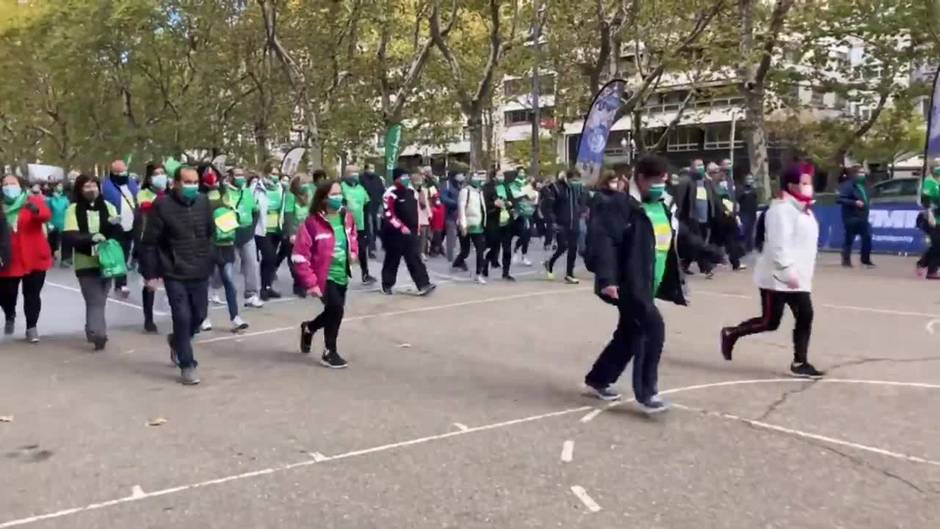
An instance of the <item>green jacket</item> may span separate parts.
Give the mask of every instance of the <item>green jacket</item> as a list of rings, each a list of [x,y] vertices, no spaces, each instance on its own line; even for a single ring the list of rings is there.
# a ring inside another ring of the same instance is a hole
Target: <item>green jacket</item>
[[[69,199],[63,194],[54,195],[46,197],[46,202],[51,211],[52,215],[50,223],[53,229],[60,232],[64,230],[66,216],[66,212],[70,204]]]
[[[364,213],[365,207],[370,201],[370,197],[364,186],[359,183],[350,185],[345,179],[341,184],[343,194],[346,204],[346,206],[353,216],[356,225],[357,231],[363,231],[365,228],[365,220]]]

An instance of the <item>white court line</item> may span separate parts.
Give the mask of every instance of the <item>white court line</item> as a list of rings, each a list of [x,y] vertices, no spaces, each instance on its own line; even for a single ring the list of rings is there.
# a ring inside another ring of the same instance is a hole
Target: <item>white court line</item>
[[[933,328],[936,323],[940,322],[940,319],[934,319],[927,322],[926,326],[925,326],[928,333],[932,335],[934,334],[934,328]]]
[[[140,498],[144,497],[145,493],[141,487],[140,485],[133,485],[131,493],[131,497]]]
[[[754,427],[786,434],[797,437],[809,439],[851,448],[897,459],[936,466],[940,466],[940,461],[936,461],[857,443],[776,425],[731,414],[686,406],[674,403],[673,407],[693,412],[703,413],[707,415],[744,423]]]
[[[329,458],[321,453],[319,452],[308,452],[308,454],[311,458],[314,461],[319,463],[320,462],[324,462],[329,460]]]
[[[584,488],[578,485],[571,486],[571,490],[575,495],[585,506],[589,511],[593,512],[597,512],[601,510],[601,507],[589,496]]]
[[[873,307],[821,303],[814,306],[832,309],[874,313],[881,314],[901,316],[922,317],[940,319],[940,314],[936,314],[920,312],[899,310]],[[712,296],[745,299],[756,299],[755,297],[746,295],[734,294],[703,290],[697,290],[693,292]]]
[[[106,301],[109,302],[143,311],[141,306],[121,300],[115,299],[109,296]],[[45,284],[58,288],[81,294],[81,290],[77,288],[49,281],[46,281]],[[154,315],[161,316],[165,316],[169,314],[162,311],[154,310]]]
[[[574,440],[566,440],[563,444],[560,458],[562,462],[569,463],[573,460]]]
[[[434,311],[475,305],[553,295],[580,292],[591,290],[591,287],[580,287],[578,288],[563,288],[534,292],[465,301],[440,305],[434,305],[402,310],[348,317],[343,318],[343,323],[370,319]],[[297,330],[299,326],[295,326],[273,328],[267,330],[244,333],[234,336],[225,336],[198,341],[194,343],[201,344],[212,343],[233,340],[239,338],[247,338]]]
[[[604,409],[599,408],[595,408],[587,414],[580,419],[580,423],[586,423],[591,421],[599,415]]]
[[[452,424],[459,429],[461,431],[468,431],[469,429],[470,428],[466,425],[461,423],[456,423],[456,422]]]
[[[0,523],[0,529],[22,526],[38,522],[142,500],[191,490],[309,466],[319,463],[313,455],[307,460],[267,468],[169,488],[105,501]],[[348,452],[333,456],[324,456],[328,462],[381,452],[487,431],[568,415],[580,413],[591,410],[591,405],[563,410],[469,428],[465,430],[455,431]],[[661,392],[664,395],[696,390],[748,384],[764,384],[786,382],[808,382],[804,380],[786,378],[782,379],[761,379],[728,381],[675,388]],[[940,385],[923,383],[843,379],[823,379],[815,382],[841,383],[940,389]]]

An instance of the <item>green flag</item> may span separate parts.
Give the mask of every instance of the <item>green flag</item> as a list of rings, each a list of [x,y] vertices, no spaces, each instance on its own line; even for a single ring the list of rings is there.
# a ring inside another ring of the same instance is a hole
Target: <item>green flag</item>
[[[392,172],[396,166],[399,155],[402,130],[402,124],[394,124],[388,130],[385,139],[385,156],[386,172],[385,176],[387,180],[391,179]]]

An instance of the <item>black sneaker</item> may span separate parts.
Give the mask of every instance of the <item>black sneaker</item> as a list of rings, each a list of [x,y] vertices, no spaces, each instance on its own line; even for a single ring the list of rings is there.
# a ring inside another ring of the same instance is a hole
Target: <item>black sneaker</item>
[[[516,280],[512,275],[508,274],[504,274],[502,277],[503,280],[511,282],[515,282]]]
[[[15,320],[13,319],[9,319],[5,320],[4,330],[4,334],[7,335],[11,335],[14,333],[15,327]]]
[[[819,371],[811,364],[807,362],[799,363],[793,362],[790,367],[791,376],[798,378],[818,379],[825,376],[825,372]]]
[[[260,299],[265,302],[270,300],[271,299],[270,294],[270,290],[266,289],[262,289],[259,295]]]
[[[268,289],[268,294],[269,298],[274,299],[278,299],[282,298],[282,294],[272,288]]]
[[[393,292],[392,287],[387,287],[383,286],[381,290],[384,295],[388,295],[389,296],[393,295]]]
[[[841,266],[845,268],[853,268],[853,266],[851,262],[849,261],[843,261]]]
[[[303,287],[299,285],[295,285],[292,290],[294,295],[297,297],[302,299],[307,297],[307,291]]]
[[[144,323],[144,329],[146,333],[155,334],[159,332],[157,327],[154,322],[150,321]]]
[[[167,335],[167,341],[170,351],[170,358],[173,365],[179,367],[179,362],[178,357],[174,345],[174,335],[171,333]]]
[[[430,283],[424,287],[420,288],[418,291],[418,295],[423,297],[428,295],[432,292],[437,288],[436,284]]]
[[[863,262],[862,265],[866,268],[872,269],[877,267],[874,263],[869,261],[870,262]]]
[[[682,268],[682,273],[686,276],[694,276],[695,274],[695,272],[689,268],[684,268],[683,270]]]
[[[456,264],[452,265],[452,269],[461,271],[465,272],[469,272],[468,266],[464,263],[462,264]]]
[[[324,366],[333,369],[342,369],[348,366],[347,362],[336,352],[334,351],[325,350],[319,362]]]
[[[710,280],[714,278],[714,271],[709,271],[705,273],[705,278],[708,280]]]
[[[106,337],[96,337],[91,340],[94,346],[94,351],[98,352],[104,350],[107,342],[108,341]]]
[[[314,334],[309,328],[308,324],[305,322],[300,325],[300,352],[304,354],[309,354],[311,351],[311,346]]]
[[[733,348],[735,344],[735,339],[731,336],[732,327],[724,327],[720,333],[721,353],[725,360],[730,361],[732,360]]]
[[[375,283],[376,283],[376,279],[373,277],[369,275],[364,275],[362,278],[362,284],[365,285],[371,285]]]
[[[585,383],[589,395],[597,398],[603,401],[616,401],[621,399],[622,395],[618,392],[610,388],[610,386],[600,386],[589,383]]]

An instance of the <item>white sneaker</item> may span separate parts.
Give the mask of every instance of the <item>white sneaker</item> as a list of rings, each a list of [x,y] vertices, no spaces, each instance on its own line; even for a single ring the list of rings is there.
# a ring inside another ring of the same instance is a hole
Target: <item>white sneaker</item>
[[[218,292],[214,292],[210,295],[209,300],[209,302],[214,305],[225,305],[226,303],[221,297],[219,293]]]
[[[239,332],[244,330],[248,328],[249,324],[240,317],[240,315],[236,315],[231,321],[232,325],[232,332]]]
[[[206,331],[211,331],[213,328],[211,321],[207,318],[201,323],[200,330],[205,332]]]
[[[475,280],[478,284],[483,285],[487,284],[487,282],[483,276],[481,275],[477,275],[475,278]]]
[[[121,299],[128,299],[130,295],[130,291],[128,287],[127,286],[123,286],[118,290],[118,294]]]
[[[520,261],[520,257],[518,253],[514,253],[512,257],[512,264],[518,264]]]
[[[526,257],[528,256],[523,255],[521,262],[523,266],[529,267],[533,266],[533,263]]]
[[[257,295],[255,295],[245,300],[244,306],[252,308],[263,308],[264,304]]]

